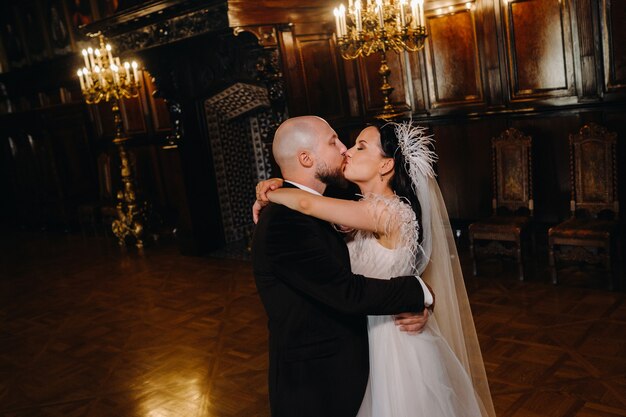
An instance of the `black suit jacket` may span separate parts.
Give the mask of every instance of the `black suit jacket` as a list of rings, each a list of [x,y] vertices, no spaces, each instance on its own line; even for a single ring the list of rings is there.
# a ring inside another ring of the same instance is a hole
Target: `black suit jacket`
[[[403,277],[387,281],[367,278],[351,273],[348,250],[341,236],[328,223],[278,205],[270,204],[262,211],[253,239],[253,265],[257,288],[269,319],[269,353],[270,357],[269,384],[270,405],[273,417],[355,417],[363,398],[369,374],[369,365],[366,315],[396,314],[402,312],[423,310],[423,290],[415,277]]]

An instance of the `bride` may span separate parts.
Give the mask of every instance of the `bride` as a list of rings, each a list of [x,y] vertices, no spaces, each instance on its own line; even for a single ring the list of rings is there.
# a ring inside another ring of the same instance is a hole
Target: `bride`
[[[491,417],[495,415],[469,304],[445,206],[433,172],[432,164],[437,156],[429,149],[431,142],[424,129],[409,123],[378,122],[363,130],[345,156],[344,177],[360,187],[362,198],[358,201],[349,201],[319,196],[294,188],[280,188],[282,180],[272,179],[260,184],[270,201],[353,230],[350,234],[348,245],[353,273],[381,279],[405,275],[420,275],[436,294],[436,313],[431,315],[424,331],[418,335],[397,331],[393,316],[368,316],[370,358],[370,379],[358,417]]]

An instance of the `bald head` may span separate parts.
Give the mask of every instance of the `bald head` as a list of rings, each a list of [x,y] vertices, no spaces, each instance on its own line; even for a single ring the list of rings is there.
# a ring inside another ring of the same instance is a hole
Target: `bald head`
[[[288,171],[294,168],[298,165],[298,156],[301,151],[308,151],[315,153],[323,132],[330,127],[324,119],[316,116],[301,116],[288,119],[280,125],[275,134],[272,148],[274,157],[283,172]]]

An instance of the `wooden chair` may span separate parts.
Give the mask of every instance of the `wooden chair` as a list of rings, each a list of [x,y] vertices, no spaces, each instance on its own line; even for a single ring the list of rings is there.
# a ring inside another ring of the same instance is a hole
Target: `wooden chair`
[[[516,129],[510,128],[497,137],[492,139],[493,191],[492,205],[494,214],[489,218],[469,225],[470,248],[473,264],[473,273],[477,276],[477,261],[479,257],[490,257],[501,255],[517,259],[520,280],[524,280],[524,267],[523,263],[529,226],[533,214],[532,183],[532,164],[531,149],[532,139]]]
[[[604,127],[591,123],[582,127],[579,133],[570,135],[570,169],[572,197],[570,202],[571,218],[549,229],[549,264],[554,285],[558,282],[557,261],[570,261],[604,265],[608,272],[608,287],[612,290],[614,286],[614,273],[617,269],[619,249],[618,195],[616,152],[616,133],[608,132]]]

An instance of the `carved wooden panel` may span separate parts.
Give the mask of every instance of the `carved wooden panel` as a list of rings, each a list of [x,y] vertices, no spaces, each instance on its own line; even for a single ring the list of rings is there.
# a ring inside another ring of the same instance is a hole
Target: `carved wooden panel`
[[[503,0],[506,36],[505,38],[509,77],[509,88],[512,99],[547,98],[574,95],[575,91],[572,51],[572,39],[566,0]]]
[[[579,52],[580,71],[577,69],[577,88],[579,97],[588,100],[593,100],[599,97],[601,82],[601,59],[597,45],[598,29],[598,20],[596,17],[596,0],[578,0],[572,4],[572,10],[576,18],[572,18],[572,24],[576,26],[573,38],[578,40],[578,49],[575,53]]]
[[[407,53],[408,59],[408,65],[410,84],[407,88],[409,88],[409,97],[411,108],[415,113],[423,113],[426,109],[428,101],[428,94],[427,75],[423,51],[418,53]]]
[[[159,165],[162,168],[160,173],[162,180],[164,193],[167,203],[166,207],[162,208],[164,219],[169,224],[178,224],[181,217],[185,216],[188,209],[188,200],[185,191],[185,185],[183,173],[183,168],[181,164],[180,153],[174,150],[165,150],[158,147]]]
[[[340,77],[340,64],[337,60],[341,59],[335,50],[333,38],[330,34],[309,34],[296,36],[295,41],[298,55],[306,102],[306,111],[310,114],[315,114],[330,119],[344,116],[344,100],[345,89]]]
[[[142,90],[138,97],[130,98],[129,99],[125,98],[120,102],[120,109],[124,126],[125,133],[130,134],[136,134],[147,133],[147,128],[145,112],[145,90]]]
[[[366,114],[374,114],[379,112],[382,108],[384,104],[384,99],[380,89],[382,84],[381,77],[378,72],[381,64],[381,58],[380,54],[374,54],[367,57],[358,59],[358,66],[361,83],[361,89]],[[386,54],[388,65],[391,71],[389,82],[394,89],[390,97],[390,101],[396,108],[400,109],[407,108],[406,92],[405,87],[406,81],[405,62],[404,55],[400,55],[394,52],[389,52]]]
[[[88,128],[82,113],[73,114],[60,111],[56,114],[51,114],[47,132],[50,139],[50,145],[56,164],[56,174],[59,179],[59,183],[63,185],[64,198],[75,201],[85,199],[94,194],[95,179],[92,155],[89,141]]]
[[[156,90],[152,77],[148,72],[144,72],[143,77],[145,85],[146,94],[148,101],[154,131],[159,132],[165,132],[169,131],[171,127],[170,114],[167,104],[163,98],[153,96]]]
[[[110,104],[102,102],[95,105],[89,105],[90,114],[93,121],[96,132],[97,138],[109,137],[113,137],[115,132],[114,127],[114,119]]]
[[[296,46],[295,36],[291,30],[285,30],[278,33],[279,41],[281,49],[282,67],[287,86],[287,93],[286,97],[288,105],[289,113],[290,117],[307,114],[304,83],[300,74],[300,68]]]
[[[89,199],[95,194],[96,186],[86,118],[84,117],[83,104],[52,107],[40,112],[18,113],[4,116],[0,122],[0,146],[7,146],[10,153],[5,168],[9,175],[12,185],[9,195],[17,215],[17,224],[41,227],[46,226],[60,226],[65,229],[70,225],[72,214],[79,202]]]
[[[138,146],[131,149],[133,155],[137,182],[141,193],[147,198],[149,198],[151,203],[158,207],[165,207],[168,203],[165,197],[165,192],[163,188],[163,177],[159,163],[158,156],[158,147],[150,145],[148,146]]]
[[[266,24],[287,23],[312,22],[327,21],[334,25],[334,18],[331,10],[340,2],[328,0],[300,0],[296,1],[290,0],[228,0],[228,16],[230,27]],[[348,7],[348,2],[343,3]]]
[[[613,92],[617,90],[626,90],[626,41],[626,23],[625,19],[626,13],[626,2],[617,0],[603,0],[601,9],[602,29],[602,37],[604,60],[604,87],[606,92]]]
[[[357,117],[361,114],[362,105],[360,81],[360,77],[358,75],[359,71],[357,62],[353,61],[348,62],[344,61],[343,63],[344,77],[346,88],[347,98],[350,116]]]
[[[505,105],[505,97],[506,83],[502,82],[506,79],[506,64],[503,58],[503,44],[501,41],[502,36],[500,30],[501,25],[496,23],[501,22],[500,4],[496,1],[478,1],[474,6],[474,15],[476,19],[476,23],[479,42],[481,49],[481,60],[483,71],[483,78],[485,94],[485,100],[490,106],[499,107]]]
[[[148,132],[146,120],[146,87],[142,86],[139,97],[125,98],[120,101],[120,110],[125,134],[144,134]],[[101,102],[96,105],[90,106],[90,110],[96,126],[96,132],[99,137],[113,137],[115,133],[115,127],[114,118],[110,102]],[[143,74],[139,76],[144,79]]]
[[[459,6],[449,6],[449,8],[432,10],[427,14],[428,46],[429,80],[431,105],[435,108],[439,107],[481,103],[483,99],[483,90],[481,78],[480,61],[473,10],[465,8],[464,4]]]
[[[146,126],[146,122],[144,118],[143,105],[141,97],[137,97],[128,99],[124,98],[120,103],[120,108],[124,129],[124,133],[129,134],[141,134],[147,132]],[[113,113],[111,109],[111,104],[107,102],[101,102],[95,108],[94,116],[97,126],[97,131],[100,137],[112,137],[115,133],[115,126]]]
[[[17,208],[17,214],[18,216],[16,220],[19,224],[40,225],[43,218],[41,203],[43,200],[44,191],[43,182],[42,169],[39,163],[41,159],[37,157],[37,144],[32,135],[22,132],[14,131],[1,139],[6,140],[11,150],[11,164],[14,187],[12,199]],[[54,182],[54,176],[50,179]]]

